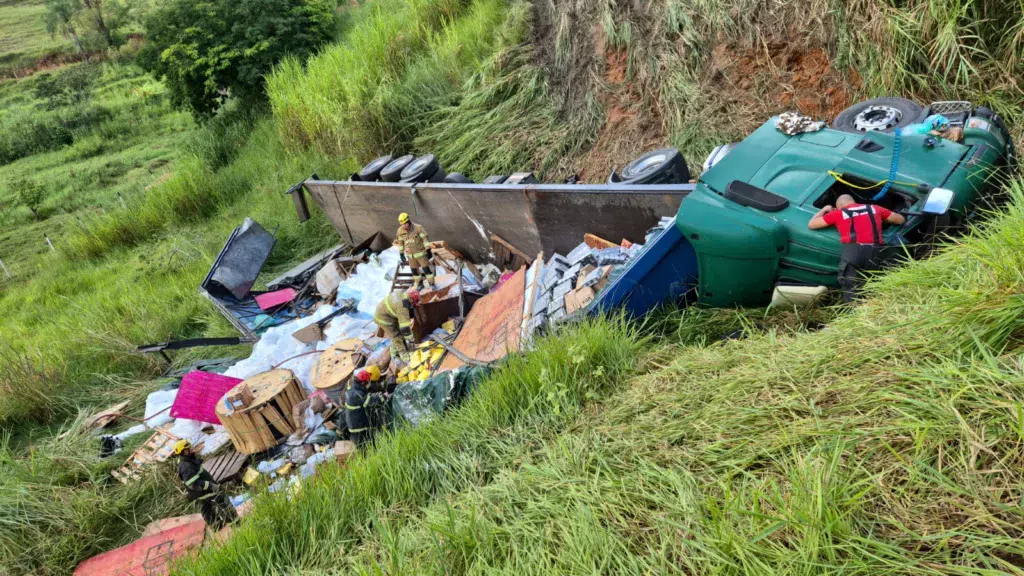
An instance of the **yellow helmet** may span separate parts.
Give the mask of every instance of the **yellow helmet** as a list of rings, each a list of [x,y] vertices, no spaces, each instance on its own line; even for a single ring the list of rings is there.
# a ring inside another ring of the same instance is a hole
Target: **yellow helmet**
[[[408,214],[403,212],[399,215],[398,220],[400,224],[404,224],[408,222],[409,220],[409,216]]]
[[[380,379],[381,375],[381,371],[378,365],[370,365],[364,369],[369,372],[370,377],[371,381],[376,381]]]
[[[175,455],[180,455],[185,451],[191,449],[193,445],[189,440],[185,439],[181,439],[176,442],[173,447],[173,451]]]

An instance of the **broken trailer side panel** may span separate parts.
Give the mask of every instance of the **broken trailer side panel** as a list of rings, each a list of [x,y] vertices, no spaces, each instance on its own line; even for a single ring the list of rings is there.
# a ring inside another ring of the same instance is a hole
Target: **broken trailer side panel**
[[[682,199],[695,188],[693,184],[652,185],[602,184],[478,184],[361,182],[308,180],[303,184],[343,238],[353,244],[379,231],[391,242],[398,226],[397,216],[404,211],[426,228],[432,240],[443,240],[474,262],[487,261],[492,250],[492,235],[497,235],[526,254],[547,253],[568,253],[587,232],[615,240],[642,241],[648,228],[663,215],[675,213]]]
[[[671,224],[648,241],[643,250],[624,267],[614,273],[608,284],[587,309],[588,313],[609,312],[621,307],[631,316],[641,317],[658,306],[665,304],[680,303],[697,288],[698,280],[698,260],[692,244],[685,238],[673,219]]]

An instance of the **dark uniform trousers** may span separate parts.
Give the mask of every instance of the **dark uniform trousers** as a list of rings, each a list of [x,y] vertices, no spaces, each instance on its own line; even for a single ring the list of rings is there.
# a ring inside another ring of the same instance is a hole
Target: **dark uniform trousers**
[[[371,393],[366,390],[363,383],[353,378],[345,397],[345,419],[351,440],[360,448],[371,441],[375,432],[382,424],[381,420],[380,409],[384,403],[383,395],[378,393]]]
[[[851,242],[843,244],[838,271],[838,282],[842,291],[844,303],[851,303],[859,299],[868,274],[882,269],[885,263],[884,252],[885,247],[882,243],[882,235],[874,218],[873,208],[867,206],[866,214],[872,224],[873,243],[867,244],[857,243],[856,230],[853,218],[858,217],[865,217],[864,213],[855,213],[846,209],[841,209],[850,220],[851,227],[850,232]]]
[[[178,474],[185,485],[188,500],[198,502],[200,507],[200,511],[208,526],[216,531],[237,518],[236,512],[225,494],[215,489],[215,484],[211,475],[202,466],[202,461],[194,456],[182,456],[178,466]]]

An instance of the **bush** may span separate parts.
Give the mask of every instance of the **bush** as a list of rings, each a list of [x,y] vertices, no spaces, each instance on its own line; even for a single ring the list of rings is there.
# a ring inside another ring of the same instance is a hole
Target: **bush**
[[[0,165],[10,163],[21,158],[61,148],[73,143],[74,137],[71,129],[58,120],[59,116],[55,114],[41,114],[33,112],[21,112],[5,116],[0,121]]]
[[[198,116],[211,116],[231,95],[249,101],[262,99],[264,92],[264,77],[279,60],[290,55],[303,57],[328,40],[334,29],[333,4],[328,0],[212,0],[204,2],[189,0],[174,0],[158,7],[145,21],[147,42],[137,56],[141,67],[166,80],[173,104],[189,109]]]
[[[67,106],[76,106],[88,101],[91,97],[95,81],[101,72],[101,67],[96,64],[81,64],[64,69],[55,73],[42,73],[35,77],[33,91],[36,98],[43,101],[42,106],[51,110]]]

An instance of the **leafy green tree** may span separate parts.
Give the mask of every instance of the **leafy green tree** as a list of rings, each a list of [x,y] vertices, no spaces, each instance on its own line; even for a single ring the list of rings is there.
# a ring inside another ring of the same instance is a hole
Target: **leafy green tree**
[[[40,211],[40,208],[45,196],[45,191],[42,185],[38,182],[34,180],[19,177],[13,179],[8,182],[8,189],[13,192],[18,203],[28,208],[36,221],[42,221],[44,218]]]
[[[155,9],[145,20],[146,43],[140,51],[138,61],[143,68],[166,81],[171,99],[177,106],[190,109],[199,117],[210,116],[231,96],[246,100],[258,100],[264,97],[264,76],[286,55],[305,56],[331,38],[334,27],[333,0],[169,0]]]
[[[87,60],[89,58],[78,33],[78,19],[83,6],[81,0],[43,0],[46,11],[44,18],[48,33],[52,36],[59,34],[67,37]]]

